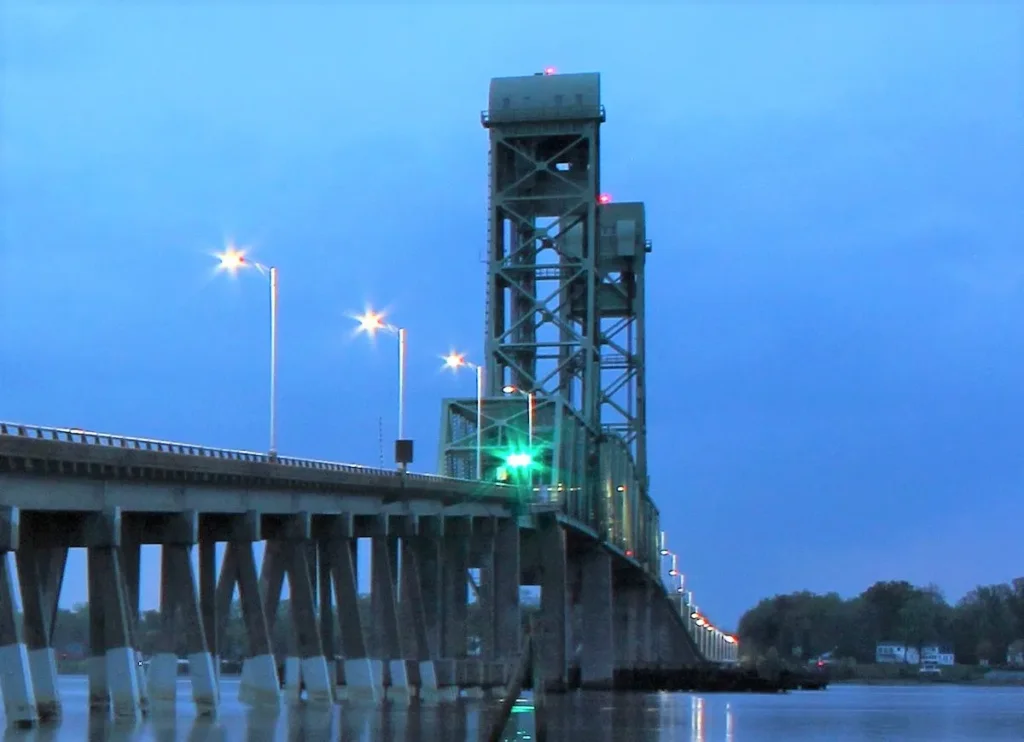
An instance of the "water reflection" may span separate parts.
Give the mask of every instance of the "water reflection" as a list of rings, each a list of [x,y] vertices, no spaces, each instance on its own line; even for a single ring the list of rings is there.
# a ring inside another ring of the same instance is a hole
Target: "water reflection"
[[[691,698],[691,738],[692,742],[705,742],[704,723],[704,718],[705,710],[703,697],[697,696]]]
[[[1024,716],[1020,710],[1020,688],[853,688],[840,686],[823,693],[798,693],[782,696],[711,694],[638,694],[582,693],[550,697],[547,702],[549,742],[617,742],[624,739],[633,742],[767,742],[784,738],[790,742],[881,742],[892,738],[907,742],[1020,742],[1024,737]],[[461,702],[434,706],[385,706],[286,707],[277,712],[254,711],[238,703],[228,687],[219,720],[195,719],[186,683],[175,709],[156,710],[139,725],[88,713],[85,679],[61,679],[65,703],[63,724],[32,730],[6,730],[2,742],[249,742],[476,742],[483,739],[498,710],[497,702]],[[504,733],[503,742],[535,742],[533,706],[526,703],[517,706]]]

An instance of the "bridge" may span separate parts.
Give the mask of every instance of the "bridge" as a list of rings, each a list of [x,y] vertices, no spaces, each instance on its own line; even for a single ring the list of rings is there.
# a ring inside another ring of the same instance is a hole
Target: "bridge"
[[[412,474],[412,441],[397,440],[394,470],[68,429],[0,422],[0,679],[8,723],[26,725],[61,715],[52,632],[69,548],[88,549],[90,705],[119,717],[137,717],[153,705],[174,703],[179,662],[174,638],[185,638],[194,701],[200,714],[216,714],[220,696],[221,644],[234,597],[237,593],[249,643],[239,691],[244,702],[272,706],[304,695],[307,703],[440,702],[503,688],[524,646],[520,586],[540,586],[537,676],[547,690],[614,687],[617,671],[736,661],[736,642],[704,619],[680,584],[668,590],[661,577],[667,550],[647,476],[644,287],[648,242],[643,203],[614,203],[600,190],[600,128],[605,120],[598,74],[544,74],[491,80],[489,108],[480,118],[490,134],[490,184],[485,357],[478,367],[478,395],[442,401],[439,475]],[[142,661],[138,636],[141,545],[161,546],[160,613],[165,643],[147,664]],[[370,621],[358,612],[358,539],[370,540]],[[271,638],[285,580],[289,586],[294,632],[288,647],[275,647]],[[471,651],[467,618],[471,592],[483,617]],[[259,566],[253,544],[267,542]]]

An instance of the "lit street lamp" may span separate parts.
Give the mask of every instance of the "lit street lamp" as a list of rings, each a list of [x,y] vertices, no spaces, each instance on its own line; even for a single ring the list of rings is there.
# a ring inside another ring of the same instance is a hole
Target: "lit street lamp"
[[[402,471],[413,461],[413,450],[412,441],[405,438],[405,386],[406,364],[406,329],[384,322],[385,313],[376,312],[371,309],[367,309],[364,314],[353,317],[359,323],[358,332],[364,332],[373,337],[380,331],[395,334],[398,339],[399,386],[398,395],[398,437],[395,448],[395,459]]]
[[[278,272],[276,267],[266,265],[246,259],[246,250],[237,248],[233,243],[228,243],[223,252],[216,255],[219,261],[218,270],[235,275],[242,269],[251,267],[269,279],[270,293],[270,437],[269,454],[271,458],[276,457],[277,451],[276,413],[277,399],[277,324],[278,302]]]
[[[533,446],[534,424],[534,408],[535,404],[533,392],[526,392],[513,385],[507,385],[502,388],[503,393],[508,394],[520,393],[527,398],[528,416],[528,448],[532,456]]]
[[[483,366],[467,361],[463,355],[453,351],[444,357],[445,367],[455,371],[462,367],[472,368],[476,375],[476,471],[477,479],[483,479],[482,460],[482,438],[483,416],[482,412],[483,402]]]

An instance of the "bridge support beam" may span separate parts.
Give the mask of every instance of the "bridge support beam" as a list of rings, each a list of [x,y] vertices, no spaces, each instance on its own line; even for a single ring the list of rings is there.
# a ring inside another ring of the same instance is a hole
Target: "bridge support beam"
[[[653,661],[656,656],[651,643],[652,635],[652,601],[655,597],[646,585],[631,584],[619,586],[616,590],[614,609],[614,624],[616,665],[623,669],[639,669]]]
[[[92,647],[90,682],[90,700],[93,706],[101,708],[111,705],[116,718],[137,720],[142,716],[138,682],[138,670],[135,649],[131,643],[131,633],[128,615],[127,594],[119,546],[89,547],[88,560],[91,636],[97,634],[102,638],[99,647]],[[93,620],[94,610],[99,616]]]
[[[338,610],[340,644],[343,657],[344,692],[348,701],[360,704],[379,704],[383,696],[383,673],[380,663],[371,659],[367,650],[367,641],[358,608],[358,587],[356,565],[357,539],[352,536],[350,520],[347,536],[340,532],[337,538],[329,539],[326,551],[329,560],[320,567],[329,569],[334,587]]]
[[[141,702],[138,680],[138,664],[132,638],[129,603],[122,548],[122,515],[119,508],[84,515],[81,532],[87,549],[90,636],[89,681],[90,707],[107,710],[111,705],[117,718],[138,720],[141,716]]]
[[[173,708],[176,703],[178,666],[178,648],[183,644],[187,657],[193,698],[198,716],[217,716],[219,694],[213,656],[206,643],[207,634],[203,623],[189,544],[183,543],[163,544],[161,558],[161,644],[159,653],[151,660],[149,685],[154,706],[160,705]]]
[[[260,526],[258,515],[252,512],[232,535],[226,546],[216,593],[216,608],[218,616],[218,635],[224,635],[235,585],[239,588],[240,603],[249,643],[249,656],[243,664],[239,700],[254,706],[279,707],[281,700],[280,686],[271,644],[268,624],[264,608],[251,541],[259,540]]]
[[[0,514],[0,663],[3,669],[0,673],[0,689],[3,695],[6,720],[9,727],[31,727],[38,723],[39,717],[29,661],[28,649],[23,639],[15,611],[15,601],[14,580],[8,552],[19,547],[19,514],[16,508],[5,507]]]
[[[50,721],[60,719],[62,711],[57,682],[56,656],[52,643],[54,625],[68,552],[67,547],[37,548],[26,543],[16,554],[18,578],[21,588],[25,639],[35,698],[40,719]]]
[[[566,535],[560,523],[554,518],[544,518],[538,522],[537,533],[539,544],[541,583],[541,596],[540,643],[541,677],[547,691],[562,692],[567,688],[568,662],[569,613],[568,604],[570,600],[567,570]]]
[[[389,534],[372,537],[372,554],[371,571],[372,587],[371,600],[375,640],[375,653],[379,659],[387,664],[390,681],[386,690],[386,697],[394,703],[408,704],[413,694],[398,628],[398,612],[396,591],[398,580],[398,536]]]
[[[446,518],[443,545],[443,623],[441,656],[446,660],[455,660],[450,673],[455,677],[447,678],[449,667],[445,668],[444,676],[438,679],[443,684],[449,682],[456,687],[460,685],[459,671],[455,669],[460,661],[466,659],[468,653],[467,632],[467,599],[468,587],[467,580],[470,557],[471,519],[461,518]]]
[[[140,701],[140,710],[144,716],[148,711],[149,698],[139,638],[139,604],[140,600],[141,534],[140,529],[125,517],[122,522],[122,552],[124,564],[129,636],[130,645],[135,653],[135,664]]]
[[[613,613],[612,557],[608,552],[598,546],[594,546],[583,552],[581,590],[583,632],[582,637],[582,655],[580,659],[581,683],[585,688],[602,689],[612,689],[614,682],[615,656],[615,643]]]
[[[300,681],[305,683],[308,703],[315,705],[331,705],[334,700],[334,682],[329,671],[316,619],[313,583],[314,566],[309,563],[311,541],[289,544],[290,557],[288,568],[288,576],[291,593],[292,616],[300,662]],[[331,667],[335,666],[332,658]]]
[[[520,599],[521,553],[519,526],[515,519],[503,519],[498,521],[494,544],[493,576],[494,584],[494,612],[493,616],[496,654],[498,660],[506,663],[517,658],[521,650],[522,621]]]
[[[420,592],[420,610],[422,617],[425,644],[420,647],[420,697],[423,702],[430,703],[457,699],[458,691],[453,667],[446,657],[445,607],[447,602],[446,573],[443,557],[445,553],[444,540],[449,528],[443,516],[425,516],[418,519],[418,537],[410,540],[409,547],[414,554]],[[421,654],[425,647],[426,655]]]
[[[428,635],[423,584],[420,572],[418,543],[423,537],[417,536],[412,538],[403,537],[401,543],[401,589],[399,593],[399,607],[403,626],[411,627],[411,640],[407,642],[405,656],[415,667],[418,678],[419,696],[423,703],[436,703],[439,699],[436,669],[433,661],[434,655]]]

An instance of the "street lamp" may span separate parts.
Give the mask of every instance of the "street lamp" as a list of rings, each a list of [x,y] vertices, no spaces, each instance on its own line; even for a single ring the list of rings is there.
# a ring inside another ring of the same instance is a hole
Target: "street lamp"
[[[477,479],[483,479],[482,464],[482,438],[483,416],[482,412],[483,402],[483,366],[467,361],[464,355],[453,351],[444,357],[445,367],[455,371],[462,367],[467,367],[473,369],[476,375],[476,471]]]
[[[367,309],[364,314],[353,317],[359,324],[356,332],[364,332],[373,337],[380,331],[395,334],[398,339],[399,386],[398,395],[398,436],[395,447],[395,460],[403,472],[413,460],[413,450],[412,441],[406,439],[404,434],[405,402],[406,346],[406,329],[386,322],[384,313]]]
[[[533,446],[534,424],[534,414],[535,398],[533,392],[526,392],[513,385],[507,385],[502,388],[503,393],[508,394],[519,393],[523,395],[527,398],[528,415],[528,447],[532,455]]]
[[[270,437],[269,456],[275,459],[277,452],[276,415],[277,395],[276,391],[277,381],[277,324],[278,302],[278,271],[276,267],[266,265],[246,259],[246,250],[237,248],[234,244],[229,242],[224,251],[215,255],[219,261],[218,270],[237,275],[240,270],[251,267],[269,279],[270,293]]]

